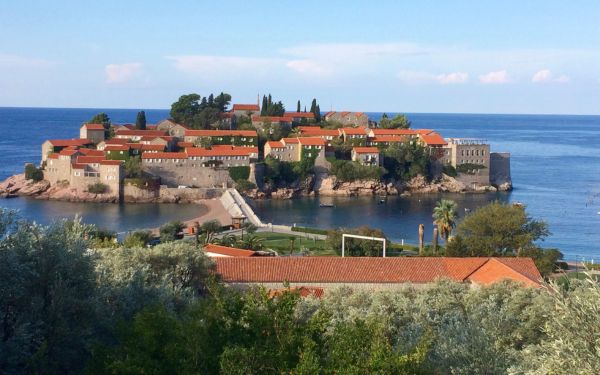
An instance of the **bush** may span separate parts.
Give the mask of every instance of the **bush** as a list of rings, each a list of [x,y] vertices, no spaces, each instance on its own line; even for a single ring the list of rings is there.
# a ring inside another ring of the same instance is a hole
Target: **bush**
[[[335,175],[339,181],[348,182],[358,180],[380,180],[381,176],[386,172],[380,167],[362,165],[356,162],[341,160],[334,160],[331,165],[331,174]]]
[[[256,185],[253,183],[245,179],[240,179],[235,181],[235,185],[237,190],[244,192],[245,191],[251,190],[256,188]]]
[[[145,176],[138,178],[127,178],[124,180],[124,184],[129,184],[141,189],[150,190],[157,190],[160,186],[160,177],[151,177]]]
[[[458,174],[456,168],[449,164],[443,166],[443,173],[451,177],[456,177]]]
[[[466,174],[475,174],[478,170],[487,168],[484,165],[468,163],[466,163],[460,165],[456,167],[456,171],[459,173]]]
[[[314,234],[327,235],[328,231],[326,230],[315,228],[303,227],[293,226],[291,230],[295,232],[307,233]]]
[[[90,193],[97,194],[102,194],[108,191],[108,186],[100,182],[96,182],[96,183],[88,185],[88,189],[86,190]]]
[[[248,166],[238,166],[236,167],[230,167],[229,170],[229,174],[232,179],[233,180],[237,182],[239,180],[248,180],[248,179],[250,175],[250,167]]]
[[[139,230],[128,234],[125,238],[123,242],[123,246],[127,248],[131,248],[144,247],[149,243],[152,238],[151,232],[146,230]]]
[[[180,221],[172,221],[160,227],[160,240],[162,243],[174,241],[183,237],[179,234],[186,226]]]
[[[27,164],[25,168],[25,177],[28,181],[29,180],[39,181],[43,179],[43,172],[32,164]]]

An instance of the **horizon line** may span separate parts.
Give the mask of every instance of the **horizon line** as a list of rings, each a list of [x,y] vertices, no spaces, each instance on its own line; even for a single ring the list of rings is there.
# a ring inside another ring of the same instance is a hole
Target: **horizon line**
[[[510,113],[486,112],[433,112],[411,111],[379,111],[364,110],[360,111],[352,111],[355,112],[374,113],[405,114],[423,114],[446,115],[505,115],[540,116],[600,116],[600,113],[593,114],[555,113],[536,113],[514,112]],[[59,107],[37,106],[0,106],[0,109],[61,109],[84,110],[122,110],[145,111],[169,111],[171,108],[138,108],[116,107]],[[321,113],[326,113],[331,111],[321,111]],[[332,112],[342,112],[344,111],[338,110]]]

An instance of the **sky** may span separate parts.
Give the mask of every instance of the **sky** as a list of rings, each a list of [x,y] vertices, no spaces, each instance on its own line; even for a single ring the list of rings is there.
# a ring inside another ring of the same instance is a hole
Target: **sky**
[[[0,106],[151,109],[168,108],[180,95],[194,92],[205,96],[223,91],[232,95],[234,103],[255,103],[258,95],[271,93],[274,99],[283,101],[288,109],[295,109],[297,100],[307,105],[316,97],[322,110],[350,110],[376,112],[600,114],[600,1],[479,0],[465,1],[293,1],[283,0],[261,1],[149,1],[60,1],[0,0]]]

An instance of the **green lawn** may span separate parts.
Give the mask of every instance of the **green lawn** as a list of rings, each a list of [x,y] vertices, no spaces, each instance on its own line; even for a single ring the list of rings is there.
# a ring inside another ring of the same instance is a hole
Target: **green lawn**
[[[294,253],[300,253],[303,248],[309,250],[307,255],[332,256],[337,256],[336,252],[328,246],[326,241],[310,238],[313,237],[309,234],[309,238],[302,236],[296,236],[285,234],[270,232],[260,232],[255,234],[257,236],[264,239],[263,246],[277,251],[281,255],[286,255],[290,253],[291,245],[290,237],[294,237],[295,239],[293,246]]]

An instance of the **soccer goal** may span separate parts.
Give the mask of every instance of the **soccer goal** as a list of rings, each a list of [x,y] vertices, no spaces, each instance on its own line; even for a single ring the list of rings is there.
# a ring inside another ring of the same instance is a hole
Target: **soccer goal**
[[[378,241],[383,243],[383,257],[386,257],[386,239],[377,237],[348,234],[342,234],[342,257],[345,257],[345,242],[346,238],[352,238],[369,240]]]

